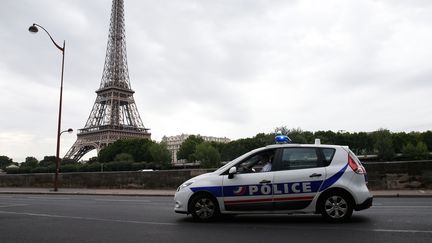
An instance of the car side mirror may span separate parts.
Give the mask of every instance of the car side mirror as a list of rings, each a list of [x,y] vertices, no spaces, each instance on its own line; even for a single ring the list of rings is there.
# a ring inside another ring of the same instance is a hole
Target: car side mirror
[[[234,178],[234,174],[238,173],[237,172],[237,168],[235,167],[231,167],[229,170],[228,175],[228,179],[232,179]]]

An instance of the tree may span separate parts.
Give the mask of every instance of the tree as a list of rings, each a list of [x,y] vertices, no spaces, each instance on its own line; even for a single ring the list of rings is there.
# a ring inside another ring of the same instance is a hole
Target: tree
[[[303,131],[299,128],[295,129],[291,129],[288,134],[289,137],[292,141],[294,143],[304,144],[308,142],[305,136],[303,136]]]
[[[395,157],[395,153],[393,147],[391,134],[389,130],[381,129],[375,132],[374,131],[375,143],[374,147],[377,152],[378,157],[382,160],[390,160],[394,158]]]
[[[55,157],[57,156],[44,156],[44,159],[39,162],[39,166],[42,167],[46,167],[55,166],[57,158]]]
[[[156,142],[146,139],[125,139],[123,140],[118,140],[102,149],[99,153],[99,161],[103,163],[108,162],[114,161],[114,159],[118,154],[125,153],[132,155],[135,161],[151,161],[151,156],[149,152],[149,147]]]
[[[371,137],[368,133],[364,132],[358,132],[360,133],[356,133],[352,134],[349,145],[354,152],[359,155],[360,154],[369,154],[373,153],[373,141]]]
[[[98,163],[99,161],[98,157],[97,156],[89,158],[90,159],[86,162],[89,164]]]
[[[432,131],[429,131],[422,133],[421,137],[423,142],[425,143],[429,151],[432,151]]]
[[[217,149],[213,147],[210,143],[206,142],[205,142],[196,146],[196,151],[194,154],[195,158],[201,162],[201,167],[206,168],[212,168],[219,167],[220,163],[221,156]]]
[[[61,163],[62,167],[64,165],[74,165],[78,164],[78,162],[72,159],[67,158],[63,158],[61,161]]]
[[[39,162],[35,157],[26,157],[25,162],[21,163],[20,167],[29,167],[34,168],[38,166]]]
[[[161,165],[163,168],[168,167],[171,161],[171,154],[167,148],[167,147],[166,143],[155,143],[150,146],[149,151],[152,158],[152,161]]]
[[[199,136],[191,135],[182,143],[177,154],[177,157],[180,159],[186,159],[190,162],[192,162],[196,160],[196,157],[195,159],[194,155],[196,148],[196,146],[204,142],[204,140],[203,138]]]
[[[221,159],[224,161],[229,161],[247,152],[248,151],[245,145],[242,141],[243,140],[236,140],[230,142],[224,146],[221,152]]]
[[[417,160],[422,159],[427,159],[429,156],[429,152],[425,143],[421,142],[417,143],[417,144],[415,147],[412,143],[408,142],[403,148],[402,151],[403,155],[407,156],[408,158]]]
[[[125,153],[119,153],[121,154],[117,154],[114,159],[115,162],[134,162],[134,158],[131,154]]]
[[[315,138],[319,138],[320,139],[322,144],[335,144],[336,137],[336,133],[335,133],[332,131],[318,131],[314,133]]]
[[[0,156],[0,169],[5,169],[5,168],[13,163],[13,160],[10,158],[6,156]]]

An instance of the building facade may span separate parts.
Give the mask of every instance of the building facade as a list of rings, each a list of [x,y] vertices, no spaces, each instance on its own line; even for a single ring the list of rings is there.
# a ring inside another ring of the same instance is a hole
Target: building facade
[[[182,135],[173,136],[169,136],[169,137],[165,136],[162,138],[162,142],[166,143],[168,149],[171,153],[172,159],[171,163],[174,165],[179,164],[183,164],[186,162],[177,158],[177,154],[183,142],[190,136],[192,135],[188,134],[180,134]],[[211,142],[215,142],[226,143],[230,142],[230,139],[223,137],[224,138],[218,137],[207,136],[195,135],[204,139],[204,141]]]

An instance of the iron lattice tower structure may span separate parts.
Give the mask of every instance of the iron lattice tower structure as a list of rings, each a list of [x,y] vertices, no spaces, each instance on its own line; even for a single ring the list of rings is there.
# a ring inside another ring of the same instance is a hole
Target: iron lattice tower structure
[[[133,96],[134,92],[131,88],[130,83],[127,60],[125,34],[124,11],[124,4],[123,0],[113,0],[107,48],[103,74],[99,89],[96,91],[97,97],[91,112],[84,128],[78,130],[77,140],[64,157],[77,161],[90,151],[95,149],[99,152],[104,147],[120,139],[133,138],[143,138],[150,139],[149,129],[145,128],[138,112]]]

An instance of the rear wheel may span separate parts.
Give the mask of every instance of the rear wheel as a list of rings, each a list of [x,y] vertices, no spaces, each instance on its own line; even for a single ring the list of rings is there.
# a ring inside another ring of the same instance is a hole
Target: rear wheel
[[[195,220],[197,220],[203,222],[207,222],[212,221],[218,217],[220,213],[219,212],[219,207],[217,201],[211,196],[207,194],[199,194],[192,199],[190,206],[190,212]]]
[[[342,193],[330,193],[325,195],[321,201],[320,210],[322,215],[327,221],[332,222],[342,222],[347,220],[351,217],[353,210],[352,203],[350,199],[346,194]]]

